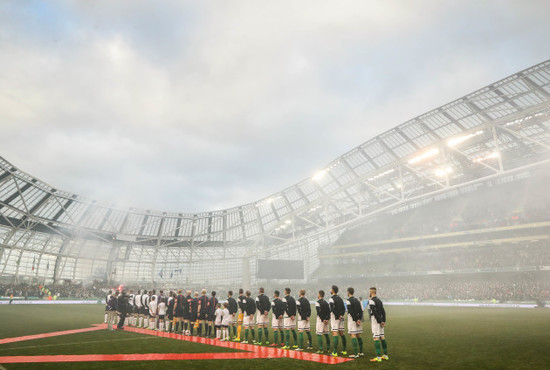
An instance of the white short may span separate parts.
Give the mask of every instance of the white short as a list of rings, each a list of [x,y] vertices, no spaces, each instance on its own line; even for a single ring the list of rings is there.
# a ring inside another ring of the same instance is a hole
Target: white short
[[[223,325],[222,324],[222,317],[216,317],[214,324],[214,325],[219,326]]]
[[[236,324],[237,321],[236,314],[233,314],[229,316],[229,325],[233,325]]]
[[[362,325],[363,324],[359,324],[359,326],[356,321],[353,321],[353,319],[350,314],[349,316],[348,314],[348,334],[360,334],[363,332]]]
[[[344,331],[345,329],[345,325],[344,320],[343,318],[339,320],[336,319],[334,314],[332,312],[331,315],[331,321],[330,319],[331,325],[331,329],[333,332]]]
[[[385,336],[384,335],[384,327],[383,327],[377,322],[375,317],[373,315],[371,318],[371,328],[373,336],[373,338],[377,338]]]
[[[275,315],[272,315],[272,328],[275,329],[282,329],[284,328],[283,319],[277,319]]]
[[[252,320],[251,320],[249,315],[244,315],[243,320],[243,326],[246,327],[253,327],[254,325],[254,320],[252,316]]]
[[[267,325],[268,323],[268,315],[266,315],[258,314],[256,318],[256,324],[259,325]]]
[[[309,331],[310,329],[310,321],[308,320],[299,320],[298,323],[298,330],[304,331]]]
[[[293,319],[289,317],[285,317],[284,320],[284,328],[287,329],[295,329],[296,327],[296,318]]]
[[[319,317],[317,317],[316,328],[316,334],[318,335],[329,334],[329,324],[327,321],[326,325]]]

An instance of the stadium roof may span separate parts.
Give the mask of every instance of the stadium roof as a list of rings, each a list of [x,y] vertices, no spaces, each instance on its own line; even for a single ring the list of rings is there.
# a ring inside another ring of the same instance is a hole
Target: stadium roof
[[[130,208],[120,208],[58,189],[22,171],[0,156],[0,223],[15,229],[36,229],[61,235],[143,242],[156,246],[234,244],[264,246],[269,244],[271,251],[285,246],[290,256],[301,248],[318,247],[334,240],[346,226],[375,213],[438,192],[442,192],[493,176],[501,176],[524,168],[549,163],[550,59],[408,121],[358,146],[328,164],[314,176],[258,201],[233,208],[197,213],[172,212]]]

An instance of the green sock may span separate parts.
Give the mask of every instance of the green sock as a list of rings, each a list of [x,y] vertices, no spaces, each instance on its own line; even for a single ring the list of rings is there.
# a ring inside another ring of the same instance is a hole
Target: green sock
[[[330,349],[330,338],[329,334],[325,334],[325,338],[327,349],[327,350]]]
[[[261,344],[262,341],[262,339],[263,329],[261,328],[259,328],[258,333],[258,340]]]
[[[292,329],[292,333],[294,341],[295,344],[297,340],[297,335],[296,330]]]
[[[303,348],[303,332],[300,332],[299,335],[299,348]]]
[[[268,344],[269,341],[269,334],[268,329],[266,326],[264,329],[265,339]]]
[[[291,331],[287,330],[285,332],[285,345],[288,346],[289,346],[290,340],[290,332]]]
[[[363,353],[363,341],[361,337],[358,337],[357,340],[358,340],[359,350],[360,353]]]
[[[347,349],[347,340],[345,335],[341,335],[342,343],[343,347],[343,351],[346,351]]]
[[[245,329],[245,336],[244,340],[247,341],[248,341],[248,339],[249,329]]]
[[[353,350],[355,355],[358,355],[358,343],[357,338],[353,338],[351,339],[352,343]]]
[[[381,354],[380,349],[380,342],[379,340],[375,340],[374,343],[376,352],[378,357],[380,357]]]
[[[336,335],[337,336],[333,336],[333,350],[332,348],[333,353],[336,353],[337,352],[338,344],[338,338],[340,338]]]
[[[252,339],[252,341],[255,341],[255,329],[251,329]]]
[[[308,346],[311,347],[312,345],[312,336],[310,332],[308,331],[309,332],[305,332],[307,333],[308,341]]]
[[[274,343],[277,344],[278,342],[278,334],[279,334],[277,330],[276,329],[273,333],[274,339]]]
[[[319,350],[323,351],[323,339],[322,335],[317,335],[318,341]]]
[[[280,333],[281,339],[280,337],[281,342],[279,342],[283,345],[285,344],[284,342],[285,338],[284,340],[285,336],[285,331],[281,329]]]
[[[233,325],[233,336],[236,337],[237,335],[237,329],[236,325]]]
[[[387,344],[385,339],[383,339],[381,340],[383,351],[384,354],[387,355]]]

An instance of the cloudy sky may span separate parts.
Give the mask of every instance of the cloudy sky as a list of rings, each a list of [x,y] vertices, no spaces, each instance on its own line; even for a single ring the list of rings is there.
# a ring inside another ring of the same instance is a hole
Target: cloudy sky
[[[308,177],[341,154],[396,125],[550,57],[550,1],[365,1],[209,1],[16,1],[0,0],[0,155],[23,170],[60,189],[119,205],[190,212],[223,208],[255,201]]]

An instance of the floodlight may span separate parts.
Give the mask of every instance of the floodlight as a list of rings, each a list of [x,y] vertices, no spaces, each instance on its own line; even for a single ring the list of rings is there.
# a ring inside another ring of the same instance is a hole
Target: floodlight
[[[437,168],[434,172],[434,174],[438,177],[443,177],[453,172],[453,169],[450,167],[446,167],[444,168]]]
[[[476,136],[481,135],[484,131],[481,130],[474,133],[469,134],[453,138],[447,141],[447,144],[449,147],[453,147],[466,141]]]
[[[410,164],[415,164],[423,160],[434,156],[438,154],[439,153],[439,149],[437,148],[433,148],[416,156],[412,158],[407,162]]]
[[[319,181],[326,175],[327,171],[328,170],[325,169],[318,171],[312,178],[313,181]]]

